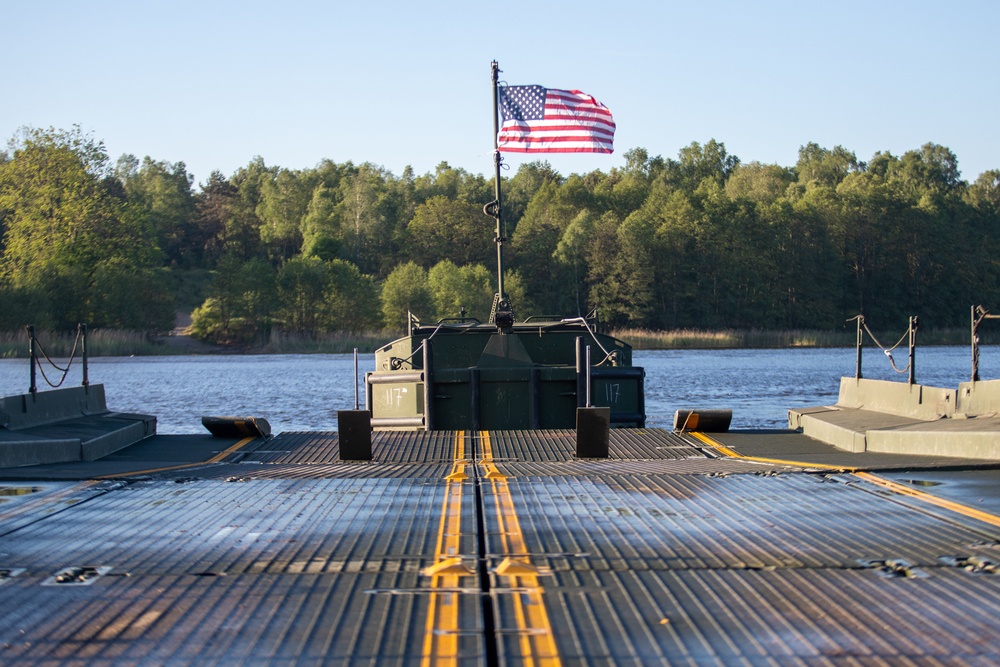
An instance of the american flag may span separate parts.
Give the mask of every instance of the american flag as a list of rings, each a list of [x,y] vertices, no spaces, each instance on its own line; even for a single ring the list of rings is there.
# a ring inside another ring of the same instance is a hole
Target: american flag
[[[612,153],[615,124],[610,110],[593,97],[577,90],[548,89],[537,85],[524,86],[504,86],[499,89],[499,101],[503,122],[498,134],[498,149],[503,152],[521,152],[568,153],[577,152]]]

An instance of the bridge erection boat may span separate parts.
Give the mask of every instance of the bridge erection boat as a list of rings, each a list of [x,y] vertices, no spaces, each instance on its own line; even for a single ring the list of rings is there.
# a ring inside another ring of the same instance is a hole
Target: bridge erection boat
[[[596,323],[581,317],[567,320],[528,320],[503,327],[466,320],[444,321],[432,326],[411,325],[409,335],[376,350],[376,371],[366,376],[367,399],[374,428],[402,428],[423,430],[538,429],[575,428],[577,409],[592,406],[608,407],[611,427],[644,427],[644,369],[632,366],[632,350],[628,344],[595,330]]]

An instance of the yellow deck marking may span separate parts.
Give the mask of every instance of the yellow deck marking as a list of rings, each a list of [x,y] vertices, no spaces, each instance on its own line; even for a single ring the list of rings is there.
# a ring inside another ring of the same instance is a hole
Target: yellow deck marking
[[[1000,517],[965,505],[938,497],[932,494],[903,485],[867,472],[855,471],[854,475],[862,479],[889,489],[896,493],[913,497],[928,503],[984,522],[996,526],[1000,526]]]
[[[835,466],[826,464],[810,463],[798,461],[746,456],[742,455],[707,435],[701,432],[689,432],[689,434],[726,456],[731,458],[760,463],[775,464],[782,465],[848,472],[854,471],[855,467],[845,466]]]
[[[458,431],[455,436],[454,451],[454,460],[450,474],[446,478],[446,490],[442,508],[435,553],[435,564],[423,570],[422,575],[431,577],[430,586],[431,590],[422,657],[422,666],[447,666],[458,664],[459,611],[459,589],[461,578],[474,575],[473,571],[465,565],[459,554],[462,506],[463,480],[469,479],[464,469],[468,463],[464,455],[465,431]]]
[[[932,494],[897,483],[869,472],[862,471],[854,467],[836,466],[804,462],[743,456],[703,433],[693,431],[691,435],[728,457],[749,461],[842,471],[853,475],[865,481],[881,486],[901,495],[909,496],[938,507],[996,526],[1000,526],[1000,516],[979,510],[963,504],[941,498]]]
[[[506,578],[513,597],[514,615],[520,653],[518,657],[511,656],[511,662],[520,662],[526,666],[557,667],[561,665],[552,627],[544,602],[537,569],[530,564],[528,547],[524,539],[506,476],[499,471],[494,462],[489,432],[482,431],[480,435],[483,446],[483,455],[480,462],[486,472],[485,477],[490,481],[496,506],[498,527],[504,560],[493,572],[499,578]]]
[[[233,453],[237,451],[250,442],[258,438],[255,436],[251,436],[242,439],[230,447],[205,461],[149,469],[98,476],[94,479],[113,479],[132,476],[149,474],[191,468],[220,462]]]

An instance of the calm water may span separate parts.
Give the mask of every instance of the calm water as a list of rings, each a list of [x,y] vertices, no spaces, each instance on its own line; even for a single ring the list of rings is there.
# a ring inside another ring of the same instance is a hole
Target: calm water
[[[110,409],[157,415],[160,433],[204,433],[200,420],[202,415],[251,415],[267,418],[274,432],[335,429],[337,410],[354,406],[354,360],[349,355],[288,355],[97,358],[90,361],[90,382],[104,384]],[[853,349],[795,349],[791,350],[693,350],[639,351],[634,354],[634,364],[645,367],[648,426],[671,427],[674,411],[681,408],[732,408],[734,428],[786,428],[788,408],[835,403],[841,376],[853,376],[855,360]],[[921,384],[951,388],[969,379],[971,368],[969,347],[927,347],[917,349],[916,378]],[[29,369],[27,360],[0,360],[0,394],[7,395],[25,393],[29,385]],[[879,350],[866,350],[863,365],[865,378],[905,381],[907,376],[895,374]],[[980,371],[982,379],[1000,379],[1000,346],[981,347]],[[374,369],[373,355],[360,355],[360,374]],[[74,367],[65,385],[80,384],[80,370]],[[897,367],[906,366],[906,349],[897,353]]]

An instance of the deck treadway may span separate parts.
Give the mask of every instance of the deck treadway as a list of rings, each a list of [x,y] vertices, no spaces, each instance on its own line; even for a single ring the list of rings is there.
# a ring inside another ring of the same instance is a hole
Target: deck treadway
[[[0,471],[0,489],[15,489],[0,502],[0,662],[7,664],[279,664],[655,664],[996,664],[1000,659],[1000,579],[988,565],[1000,560],[1000,519],[996,524],[922,501],[920,493],[946,490],[972,475],[964,489],[990,494],[988,480],[1000,474],[982,462],[974,472],[961,461],[844,454],[789,432],[719,434],[720,449],[687,435],[645,429],[614,431],[606,460],[576,460],[572,432],[377,433],[372,463],[341,463],[335,433],[292,433],[240,443],[192,436],[160,436],[96,462]],[[898,483],[914,482],[915,495],[892,493],[846,470],[869,467],[891,470]],[[88,585],[52,584],[52,574],[69,567],[101,569]],[[935,469],[936,486],[915,486],[918,476],[904,471]]]

